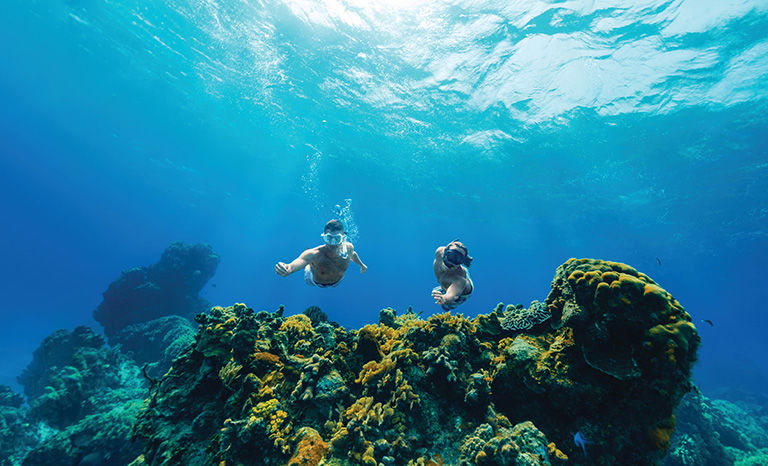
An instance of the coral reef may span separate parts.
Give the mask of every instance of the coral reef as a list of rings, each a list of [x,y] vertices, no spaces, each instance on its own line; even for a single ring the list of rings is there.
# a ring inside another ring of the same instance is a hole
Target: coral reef
[[[200,290],[214,274],[219,262],[219,256],[214,254],[210,246],[204,244],[188,245],[178,242],[170,245],[163,253],[159,262],[150,266],[133,268],[122,272],[118,280],[111,283],[103,295],[103,301],[93,313],[94,318],[102,325],[110,344],[114,344],[113,339],[119,331],[130,325],[151,320],[170,315],[177,315],[189,318],[209,308],[211,304],[197,295]]]
[[[188,346],[194,343],[195,326],[188,319],[178,316],[168,316],[146,322],[129,325],[117,333],[112,339],[112,344],[125,354],[129,356],[140,366],[146,365],[146,372],[151,377],[161,377],[170,367],[172,361],[177,356]]]
[[[24,400],[20,394],[14,393],[10,387],[0,384],[0,466],[9,466],[19,464],[24,456],[37,442],[37,430],[28,418],[26,410],[23,406]]]
[[[138,454],[137,447],[128,443],[128,433],[147,393],[146,381],[133,361],[116,350],[105,348],[103,338],[87,327],[81,326],[72,331],[60,330],[45,338],[34,354],[33,360],[18,379],[24,388],[30,407],[27,415],[38,431],[42,428],[47,434],[25,457],[23,465],[78,464],[125,464]]]
[[[444,312],[422,320],[411,312],[399,315],[392,309],[381,310],[379,322],[353,331],[327,323],[314,312],[285,317],[282,308],[275,312],[256,312],[241,303],[227,308],[217,307],[195,317],[200,326],[194,343],[175,360],[170,370],[153,388],[132,430],[132,438],[144,442],[144,450],[132,465],[152,464],[354,464],[377,465],[497,464],[656,464],[666,452],[675,426],[674,409],[687,390],[699,339],[690,317],[677,301],[648,277],[623,264],[589,259],[571,259],[557,269],[547,301],[532,308],[534,314],[551,316],[530,326],[502,325],[501,308],[472,319]],[[575,431],[590,443],[584,450],[574,444]]]
[[[62,464],[85,465],[118,466],[127,464],[142,452],[140,446],[129,441],[130,430],[142,406],[142,399],[117,404],[102,412],[86,416],[75,423],[49,437],[25,456],[23,466],[45,466]]]
[[[677,426],[671,441],[669,452],[661,465],[666,466],[712,466],[730,464],[746,466],[768,464],[768,417],[765,416],[768,406],[758,404],[706,398],[697,390],[693,390],[684,397],[676,411]]]
[[[96,335],[89,327],[79,326],[71,332],[60,330],[45,338],[34,354],[32,361],[17,379],[22,386],[30,406],[29,415],[34,421],[42,421],[54,428],[61,429],[73,424],[87,415],[102,412],[106,405],[127,399],[134,399],[142,396],[141,377],[135,365],[117,351],[106,349],[102,336]],[[122,393],[127,377],[133,377],[137,382],[126,393]]]

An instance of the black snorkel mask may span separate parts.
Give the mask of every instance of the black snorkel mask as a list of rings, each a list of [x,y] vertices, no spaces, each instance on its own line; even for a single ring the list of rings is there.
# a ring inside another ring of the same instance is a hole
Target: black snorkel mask
[[[446,267],[450,268],[454,267],[458,265],[464,265],[468,262],[466,255],[466,249],[456,245],[454,249],[449,249],[450,244],[460,240],[458,239],[453,241],[444,249],[442,261]],[[460,249],[464,249],[464,253],[460,252]]]

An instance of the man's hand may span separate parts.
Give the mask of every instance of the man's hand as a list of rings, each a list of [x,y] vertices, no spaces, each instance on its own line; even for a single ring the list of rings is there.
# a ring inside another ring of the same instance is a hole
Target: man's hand
[[[436,305],[437,304],[444,304],[444,296],[440,291],[436,290],[432,290],[432,296],[435,300]]]
[[[275,273],[279,275],[284,277],[289,275],[290,274],[289,265],[282,262],[278,262],[275,267]]]
[[[363,274],[367,272],[368,267],[365,265],[361,264],[360,267],[360,272]]]

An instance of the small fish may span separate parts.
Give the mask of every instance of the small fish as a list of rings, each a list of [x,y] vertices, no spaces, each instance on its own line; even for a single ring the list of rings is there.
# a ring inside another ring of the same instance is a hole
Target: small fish
[[[704,322],[708,324],[713,327],[714,325],[712,321],[708,319],[702,319],[702,322]]]
[[[213,283],[210,285],[214,288],[216,288],[217,285],[214,283]]]
[[[594,443],[590,441],[580,432],[582,431],[578,431],[574,436],[573,438],[574,442],[575,445],[581,448],[585,456],[587,456],[586,445],[589,444]]]
[[[658,263],[658,265],[662,265],[661,259],[658,257],[656,257],[656,259]]]

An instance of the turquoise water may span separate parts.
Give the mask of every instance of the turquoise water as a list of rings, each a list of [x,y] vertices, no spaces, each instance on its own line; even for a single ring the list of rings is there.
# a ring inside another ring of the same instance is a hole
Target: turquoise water
[[[435,248],[459,236],[471,251],[476,294],[457,310],[468,315],[489,312],[498,302],[525,303],[546,297],[555,268],[570,257],[594,257],[625,262],[650,275],[677,298],[693,316],[704,341],[695,377],[707,388],[760,389],[768,379],[765,303],[765,260],[768,255],[768,106],[768,1],[639,1],[627,8],[624,2],[466,1],[167,1],[8,1],[0,18],[0,199],[3,253],[0,383],[12,384],[43,337],[55,330],[85,324],[100,328],[91,316],[103,292],[124,268],[154,263],[171,241],[208,242],[223,260],[203,293],[213,304],[240,302],[269,311],[284,303],[289,314],[315,304],[345,326],[375,322],[381,307],[437,312],[429,293],[436,284],[431,268]],[[355,246],[370,270],[363,276],[353,267],[339,288],[324,290],[307,287],[298,275],[280,279],[272,272],[276,261],[290,261],[305,248],[319,244],[323,223],[336,215],[336,206],[347,208],[348,228],[357,227]]]

